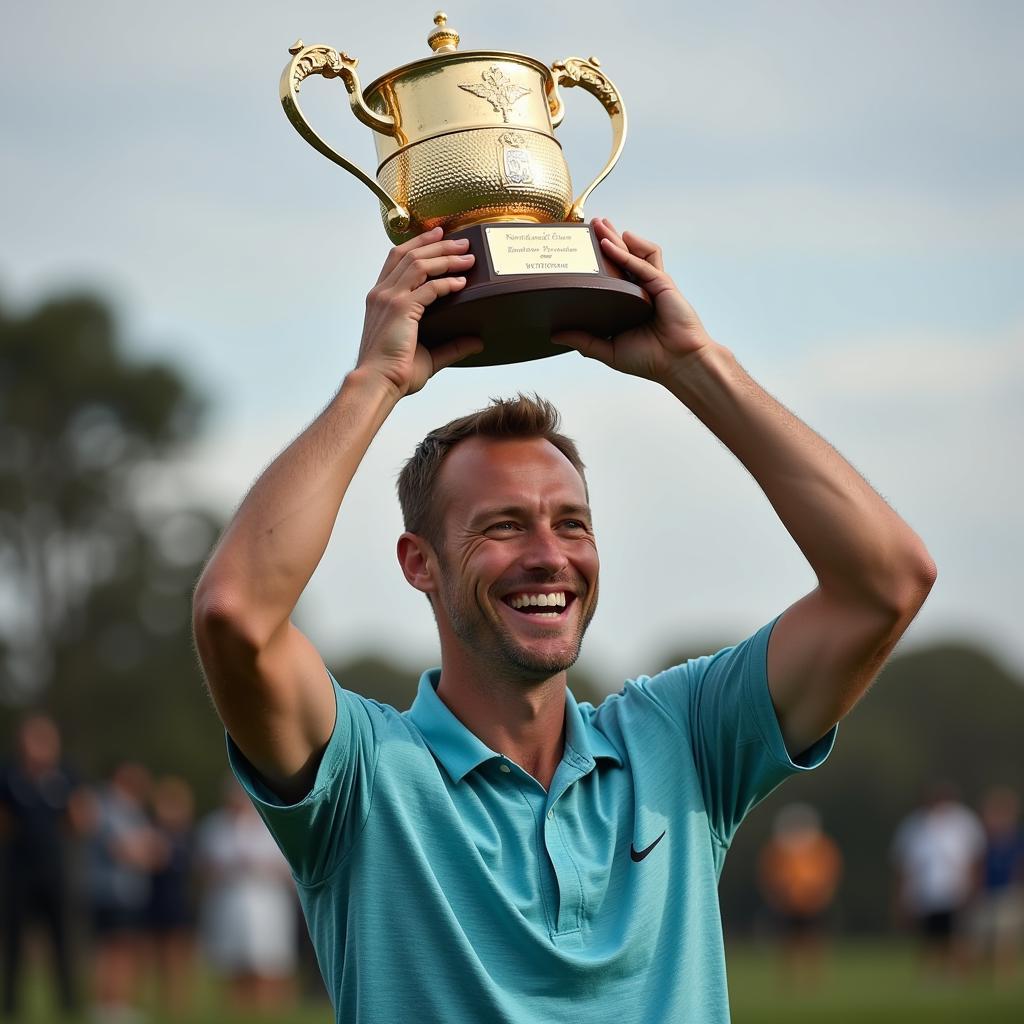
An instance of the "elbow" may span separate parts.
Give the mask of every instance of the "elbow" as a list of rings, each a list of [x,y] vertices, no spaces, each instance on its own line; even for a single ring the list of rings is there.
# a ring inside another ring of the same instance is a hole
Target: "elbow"
[[[852,589],[846,588],[838,600],[848,608],[856,608],[864,621],[873,623],[872,631],[884,635],[892,643],[903,633],[919,612],[936,581],[937,575],[936,565],[922,543],[915,537],[915,543],[898,558],[892,558],[867,573]],[[849,584],[849,577],[844,583]]]
[[[923,549],[923,558],[919,570],[918,578],[925,597],[927,597],[937,580],[937,576],[938,572],[936,564],[927,551]]]
[[[269,639],[259,627],[258,619],[236,589],[225,583],[210,578],[205,573],[196,588],[192,606],[192,626],[197,651],[204,668],[208,670],[216,663],[227,660],[237,664],[254,662]]]
[[[897,571],[892,573],[886,585],[877,591],[876,600],[896,638],[903,633],[920,611],[937,580],[937,567],[924,546],[918,543],[919,550],[915,551]]]
[[[937,566],[924,545],[918,540],[916,548],[905,572],[900,592],[899,609],[903,618],[909,623],[917,614],[933,588],[937,579]]]

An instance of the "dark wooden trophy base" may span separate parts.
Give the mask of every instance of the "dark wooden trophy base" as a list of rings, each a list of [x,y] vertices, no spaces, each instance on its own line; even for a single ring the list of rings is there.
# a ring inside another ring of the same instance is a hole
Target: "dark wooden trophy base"
[[[570,224],[503,223],[476,225],[449,233],[448,238],[468,238],[476,259],[463,290],[429,305],[420,327],[420,340],[429,348],[464,334],[482,338],[484,350],[454,365],[462,367],[496,365],[540,359],[572,350],[551,343],[551,335],[559,330],[578,329],[606,338],[651,319],[653,307],[649,295],[603,255],[591,225]],[[506,230],[517,234],[514,242],[507,242]],[[579,272],[584,263],[596,269]],[[535,256],[521,255],[526,246]],[[595,250],[591,260],[587,243]],[[566,247],[576,251],[565,257]],[[489,237],[484,232],[500,228]]]

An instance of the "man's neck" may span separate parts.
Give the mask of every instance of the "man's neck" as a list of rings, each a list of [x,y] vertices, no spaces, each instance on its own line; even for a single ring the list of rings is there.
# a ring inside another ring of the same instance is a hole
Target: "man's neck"
[[[542,681],[496,675],[492,669],[467,662],[452,663],[452,659],[445,659],[436,693],[457,718],[487,746],[513,761],[530,774],[547,790],[550,785],[564,750],[566,672],[562,672]]]

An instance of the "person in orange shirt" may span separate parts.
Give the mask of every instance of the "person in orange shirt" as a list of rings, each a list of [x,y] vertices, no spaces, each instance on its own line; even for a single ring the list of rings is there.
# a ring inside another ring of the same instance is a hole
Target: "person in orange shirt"
[[[774,824],[774,834],[762,851],[759,860],[759,880],[763,898],[776,915],[783,935],[783,952],[787,976],[795,984],[814,984],[820,976],[824,944],[825,918],[834,898],[842,873],[842,858],[838,846],[822,831],[820,817],[812,806],[798,803],[787,805],[777,814]]]

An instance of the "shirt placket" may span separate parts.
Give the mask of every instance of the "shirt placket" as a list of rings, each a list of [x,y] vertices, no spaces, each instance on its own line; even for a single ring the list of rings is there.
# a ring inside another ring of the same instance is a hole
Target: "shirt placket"
[[[579,779],[593,768],[595,762],[568,748],[547,792],[533,777],[502,755],[499,764],[500,772],[510,776],[537,818],[539,856],[538,860],[539,882],[543,894],[551,937],[561,945],[572,947],[580,943],[584,896],[582,882],[571,848],[565,838],[569,831],[561,827],[559,816],[569,813],[560,799]]]
[[[560,818],[568,812],[565,802],[560,799],[594,764],[573,751],[567,751],[556,773],[546,799],[542,829],[545,849],[557,884],[557,912],[552,937],[570,944],[574,937],[579,937],[583,915],[584,894],[581,877],[572,851],[565,838],[572,831],[562,827]]]

